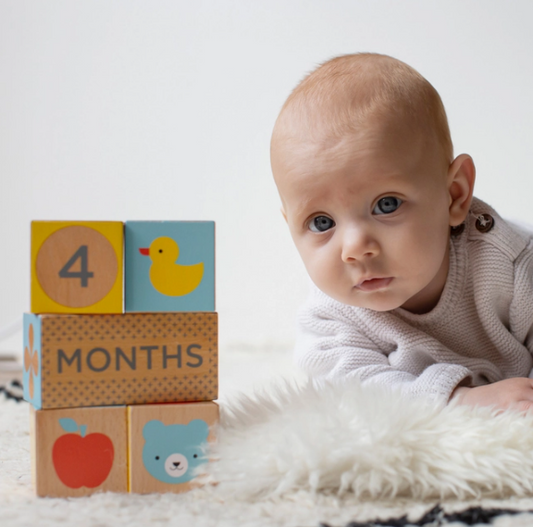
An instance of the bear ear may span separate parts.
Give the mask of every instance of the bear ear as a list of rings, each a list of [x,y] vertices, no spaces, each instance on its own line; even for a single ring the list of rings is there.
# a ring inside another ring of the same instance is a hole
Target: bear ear
[[[165,425],[161,421],[157,420],[151,420],[144,425],[143,430],[143,436],[145,440],[152,440],[160,437],[163,432],[164,434]]]
[[[209,427],[205,421],[199,419],[195,419],[190,422],[186,427],[196,436],[198,436],[198,441],[206,441],[209,434]]]

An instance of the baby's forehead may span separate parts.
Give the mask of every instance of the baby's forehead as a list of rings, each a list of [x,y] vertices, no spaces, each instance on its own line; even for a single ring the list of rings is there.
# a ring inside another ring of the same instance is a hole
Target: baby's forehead
[[[273,136],[272,147],[272,163],[282,160],[287,164],[298,164],[303,160],[316,160],[323,164],[338,164],[355,151],[360,152],[360,157],[365,158],[365,152],[373,155],[377,152],[393,152],[402,157],[409,154],[419,156],[421,148],[430,148],[438,142],[436,135],[412,122],[409,118],[398,114],[386,113],[382,114],[374,113],[356,121],[352,120],[349,126],[336,126],[328,115],[320,115],[310,126],[310,120],[302,122],[298,117],[290,116],[278,133]]]
[[[297,199],[298,203],[310,200],[325,199],[329,192],[346,191],[345,198],[349,197],[350,192],[367,196],[390,190],[403,191],[419,185],[418,181],[421,177],[425,180],[444,177],[447,166],[439,155],[440,147],[438,140],[422,133],[415,133],[403,127],[401,121],[371,121],[357,132],[346,133],[334,138],[330,136],[324,136],[322,141],[307,138],[299,140],[293,137],[291,141],[281,144],[277,152],[273,152],[272,163],[274,176],[284,205],[287,199]]]

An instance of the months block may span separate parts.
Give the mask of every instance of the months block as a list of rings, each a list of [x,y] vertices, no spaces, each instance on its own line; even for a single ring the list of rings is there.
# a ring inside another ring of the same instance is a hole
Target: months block
[[[218,382],[218,332],[217,313],[134,313],[119,315],[24,315],[24,366],[23,373],[24,397],[37,408],[64,408],[84,406],[98,406],[212,400],[217,398]]]
[[[214,425],[218,422],[218,406],[212,402],[159,405],[128,406],[129,468],[129,492],[140,493],[165,492],[183,492],[199,485],[193,472],[197,466],[208,461],[206,449],[207,444],[215,439]]]
[[[215,310],[215,223],[208,221],[201,222],[175,221],[161,222],[129,221],[125,223],[125,312],[194,312]]]
[[[122,313],[123,304],[123,222],[87,222],[33,221],[31,229],[31,309],[33,313]]]
[[[30,410],[30,434],[33,484],[37,495],[54,497],[83,496],[99,491],[127,492],[127,418],[126,407],[99,407],[52,410]]]

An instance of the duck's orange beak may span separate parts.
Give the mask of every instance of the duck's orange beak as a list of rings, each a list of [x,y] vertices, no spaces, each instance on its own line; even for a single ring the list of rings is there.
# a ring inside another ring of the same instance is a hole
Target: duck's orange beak
[[[143,255],[148,256],[149,254],[149,248],[139,248],[139,252]]]

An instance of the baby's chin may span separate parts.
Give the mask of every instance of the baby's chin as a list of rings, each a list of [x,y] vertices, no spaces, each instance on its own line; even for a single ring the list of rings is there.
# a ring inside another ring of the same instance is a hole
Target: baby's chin
[[[391,311],[400,307],[407,300],[401,299],[387,292],[359,293],[349,295],[338,295],[334,293],[333,294],[323,291],[329,296],[342,303],[349,306],[368,309],[378,312],[382,312]]]

